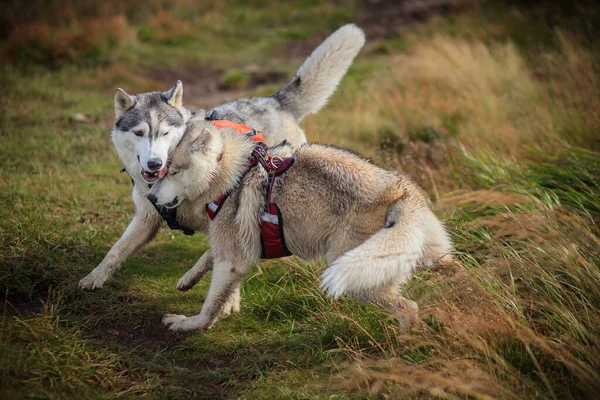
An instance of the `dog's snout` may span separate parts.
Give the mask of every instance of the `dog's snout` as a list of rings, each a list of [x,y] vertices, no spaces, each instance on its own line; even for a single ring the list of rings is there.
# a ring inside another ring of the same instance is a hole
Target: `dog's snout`
[[[149,193],[147,194],[147,198],[152,204],[156,204],[158,200],[156,195],[153,194],[153,193]]]
[[[151,171],[155,171],[159,170],[162,166],[163,164],[161,159],[155,158],[156,159],[152,159],[147,162],[148,168]]]

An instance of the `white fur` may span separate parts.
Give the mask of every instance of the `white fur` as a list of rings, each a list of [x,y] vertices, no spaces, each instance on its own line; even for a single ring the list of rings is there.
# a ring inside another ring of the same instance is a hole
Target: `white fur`
[[[365,36],[363,31],[354,24],[349,24],[340,28],[331,35],[320,45],[313,52],[305,61],[296,74],[296,79],[300,79],[298,84],[293,80],[281,93],[286,97],[286,102],[293,105],[293,113],[298,121],[309,114],[316,113],[326,104],[329,98],[335,91],[339,83],[354,59],[365,43]]]
[[[362,244],[335,260],[330,267],[325,270],[322,276],[321,289],[327,292],[336,299],[346,294],[361,293],[392,284],[404,284],[410,277],[412,272],[422,258],[426,239],[427,229],[431,213],[428,209],[422,208],[414,210],[401,218],[393,227],[380,230]]]
[[[135,149],[136,153],[139,158],[139,162],[143,169],[149,170],[148,161],[155,159],[161,160],[163,166],[167,164],[168,155],[176,146],[185,130],[171,126],[165,122],[159,122],[155,113],[152,109],[150,113],[152,120],[152,126],[158,127],[159,135],[151,141],[148,139],[148,135],[153,134],[153,132],[149,132],[148,125],[144,123],[145,128],[143,137],[138,137],[133,134],[128,135],[132,141],[137,142]],[[165,136],[163,133],[169,133]]]
[[[178,184],[172,180],[164,180],[160,182],[161,186],[161,189],[158,195],[156,204],[159,206],[163,206],[168,204],[168,207],[171,208],[178,207],[184,199],[182,195],[181,185]],[[177,199],[177,203],[173,203],[175,199]]]
[[[241,294],[240,285],[234,289],[234,290],[229,299],[223,306],[222,314],[227,315],[235,312],[239,312],[241,309]]]
[[[449,262],[452,260],[452,255],[453,247],[451,239],[442,222],[430,211],[430,216],[428,220],[425,249],[421,262],[422,266],[428,267],[440,261]]]

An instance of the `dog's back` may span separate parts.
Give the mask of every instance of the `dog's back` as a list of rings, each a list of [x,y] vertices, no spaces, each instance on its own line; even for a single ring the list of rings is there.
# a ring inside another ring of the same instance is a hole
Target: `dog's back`
[[[399,197],[410,196],[425,202],[420,191],[408,180],[397,173],[385,170],[371,163],[367,160],[351,152],[331,146],[316,144],[308,144],[302,146],[296,153],[296,163],[282,178],[273,195],[273,201],[279,205],[285,221],[284,227],[289,248],[296,254],[306,259],[317,258],[325,253],[332,260],[365,240],[375,232],[384,226],[388,210]]]

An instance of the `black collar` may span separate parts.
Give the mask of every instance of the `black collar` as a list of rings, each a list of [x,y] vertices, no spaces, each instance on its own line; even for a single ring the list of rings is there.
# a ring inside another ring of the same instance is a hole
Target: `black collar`
[[[151,203],[159,214],[168,225],[170,229],[175,230],[180,230],[186,235],[191,235],[195,234],[195,231],[183,226],[177,222],[176,218],[177,214],[177,207],[173,208],[169,208],[162,206],[158,206],[152,203]],[[135,182],[131,176],[127,171],[125,167],[119,172],[123,173],[123,172],[127,173],[130,177],[133,186],[135,186]],[[149,188],[151,188],[153,184],[148,184]]]
[[[175,230],[180,230],[186,235],[194,235],[195,231],[186,227],[185,227],[178,223],[176,218],[177,214],[177,207],[172,208],[168,208],[163,206],[158,206],[153,204],[155,208],[168,225],[170,229]]]

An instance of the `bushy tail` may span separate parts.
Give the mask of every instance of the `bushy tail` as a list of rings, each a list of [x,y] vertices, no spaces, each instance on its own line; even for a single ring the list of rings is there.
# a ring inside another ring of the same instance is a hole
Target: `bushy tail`
[[[290,112],[299,121],[304,117],[309,114],[318,112],[325,104],[336,88],[354,59],[366,42],[363,30],[353,24],[347,24],[336,31],[331,35],[318,47],[311,54],[300,67],[292,81],[284,87],[274,96],[280,103],[285,111]]]
[[[435,217],[424,204],[412,204],[408,202],[400,201],[393,206],[388,214],[385,227],[377,232],[359,246],[346,253],[333,262],[331,266],[325,270],[322,276],[321,288],[336,299],[344,295],[358,294],[394,283],[399,284],[406,282],[410,277],[413,270],[422,259],[426,242],[429,219]]]

